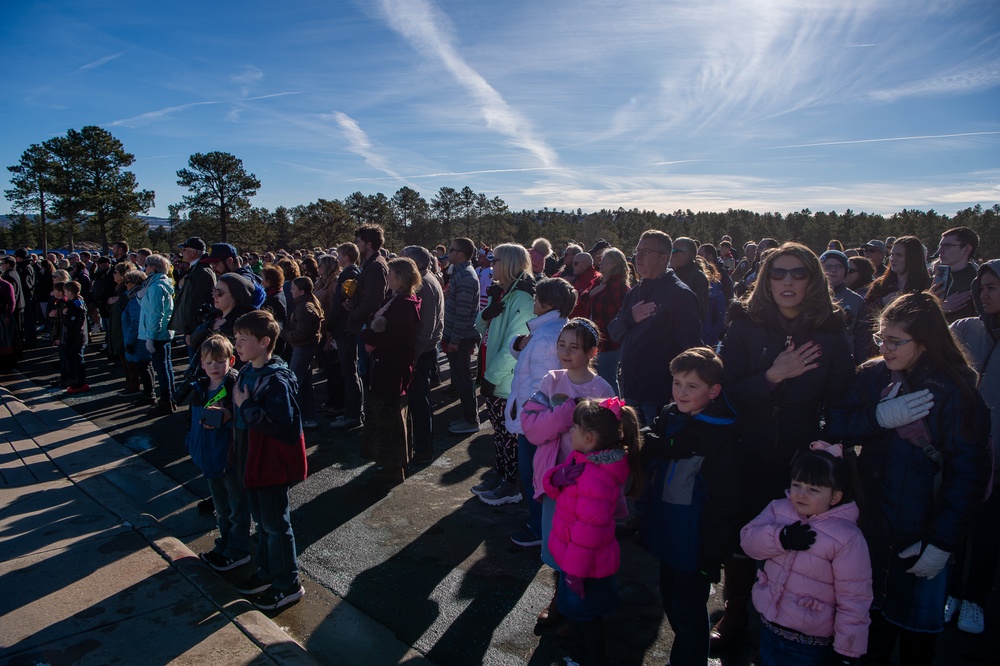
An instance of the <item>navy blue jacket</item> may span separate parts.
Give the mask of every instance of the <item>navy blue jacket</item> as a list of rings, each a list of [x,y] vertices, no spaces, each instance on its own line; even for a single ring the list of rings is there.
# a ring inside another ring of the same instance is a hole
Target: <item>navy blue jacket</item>
[[[191,427],[185,439],[185,446],[193,461],[206,478],[219,478],[227,471],[234,468],[233,449],[233,431],[230,423],[224,424],[221,428],[207,429],[200,423],[205,404],[209,398],[209,378],[205,375],[196,382],[189,399],[191,407]],[[212,405],[233,410],[233,391],[237,374],[235,369],[231,369],[223,384],[226,395]]]
[[[645,429],[641,456],[647,484],[636,506],[644,544],[656,556],[672,567],[682,571],[701,571],[717,582],[720,566],[738,548],[741,512],[740,476],[734,411],[721,395],[701,413],[693,417],[683,414],[672,404],[665,407],[649,428]]]

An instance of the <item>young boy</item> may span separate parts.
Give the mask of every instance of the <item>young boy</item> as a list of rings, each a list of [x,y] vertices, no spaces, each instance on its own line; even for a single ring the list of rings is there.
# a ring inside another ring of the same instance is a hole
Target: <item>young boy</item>
[[[274,610],[295,602],[305,594],[299,580],[289,508],[288,491],[290,484],[305,480],[307,471],[305,445],[299,406],[296,400],[297,386],[294,375],[282,359],[271,357],[281,329],[269,311],[259,310],[245,314],[235,322],[236,352],[245,364],[239,373],[233,395],[235,407],[234,430],[237,470],[247,494],[250,512],[257,526],[258,542],[256,557],[258,570],[249,578],[236,585],[238,591],[249,596],[251,603],[263,610]]]
[[[740,482],[735,429],[735,414],[721,393],[722,361],[710,348],[700,346],[681,353],[670,362],[674,402],[666,406],[644,433],[645,439],[640,455],[647,478],[646,490],[636,504],[643,540],[648,549],[660,559],[660,588],[665,614],[676,636],[668,662],[675,666],[706,663],[710,647],[707,605],[711,583],[719,581],[721,564],[731,556],[739,545],[740,513]]]
[[[60,342],[61,347],[60,352],[65,357],[68,386],[67,393],[72,394],[87,392],[90,388],[86,381],[84,350],[87,343],[87,316],[84,302],[80,297],[81,285],[75,281],[69,281],[64,284],[65,297],[67,302],[65,313],[63,318]]]
[[[59,378],[50,382],[50,386],[67,388],[70,384],[69,377],[69,368],[62,342],[63,322],[67,305],[64,288],[65,282],[54,283],[50,296],[50,304],[48,315],[50,322],[50,336],[51,344],[57,348],[58,360]]]
[[[234,350],[232,343],[222,335],[210,335],[200,347],[201,365],[206,374],[193,383],[189,399],[191,406],[191,425],[185,443],[188,452],[207,480],[212,497],[220,535],[211,551],[201,554],[200,558],[217,572],[229,571],[250,562],[249,545],[250,516],[246,493],[237,474],[235,461],[231,455],[233,435],[232,429],[233,395],[236,378]]]

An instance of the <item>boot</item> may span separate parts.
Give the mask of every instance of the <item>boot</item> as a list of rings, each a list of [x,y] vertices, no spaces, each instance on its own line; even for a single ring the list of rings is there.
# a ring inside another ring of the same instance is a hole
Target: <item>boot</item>
[[[149,415],[154,417],[159,416],[164,416],[172,414],[176,411],[176,405],[168,398],[161,398],[156,405],[150,410]]]
[[[747,627],[749,618],[748,607],[753,585],[756,580],[756,563],[753,559],[733,557],[725,563],[725,583],[724,588],[725,612],[723,616],[710,632],[710,649],[714,651],[726,649],[741,638]]]

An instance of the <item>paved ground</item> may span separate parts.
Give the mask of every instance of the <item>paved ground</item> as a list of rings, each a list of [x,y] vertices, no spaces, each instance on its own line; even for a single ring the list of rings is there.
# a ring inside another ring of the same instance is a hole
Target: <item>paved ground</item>
[[[538,549],[518,549],[507,538],[526,518],[518,507],[487,508],[468,492],[492,461],[491,431],[463,439],[447,435],[444,424],[457,417],[457,404],[443,388],[435,389],[437,436],[434,462],[388,494],[372,481],[370,465],[358,458],[359,433],[337,433],[325,427],[307,434],[310,478],[292,489],[293,521],[307,593],[302,602],[273,616],[274,623],[321,664],[562,664],[566,644],[554,636],[533,634],[534,616],[552,595],[552,576],[538,562]],[[43,455],[57,466],[30,482],[35,510],[23,498],[14,513],[0,490],[0,582],[17,580],[18,594],[0,598],[0,656],[35,654],[35,645],[54,645],[75,632],[74,625],[55,621],[56,629],[43,629],[30,612],[59,601],[69,619],[95,612],[92,605],[74,606],[78,588],[93,588],[100,599],[116,600],[98,614],[153,623],[159,613],[180,613],[155,627],[176,627],[193,621],[205,637],[178,652],[177,661],[202,662],[198,646],[236,633],[253,635],[224,613],[228,608],[247,609],[227,584],[189,557],[178,560],[214,587],[201,595],[208,605],[202,611],[171,606],[146,592],[183,569],[156,549],[143,528],[198,552],[211,546],[213,521],[197,514],[193,504],[208,491],[183,449],[186,413],[153,419],[116,397],[122,385],[121,374],[95,353],[88,355],[92,393],[65,398],[53,389],[41,388],[55,372],[49,350],[29,353],[20,374],[0,378],[35,414],[65,403],[100,430],[102,455],[120,459],[111,469],[88,475],[89,457],[79,452],[55,455],[73,436],[57,422],[49,425],[57,433]],[[672,638],[658,602],[654,559],[626,540],[620,577],[622,605],[609,619],[609,658],[612,664],[665,664]],[[1000,664],[1000,649],[990,612],[987,635],[975,638],[949,628],[941,642],[939,664]],[[75,473],[77,489],[90,477],[113,490],[100,496],[112,509],[77,510],[78,502],[61,500],[46,484],[67,484],[66,475]],[[726,666],[749,665],[754,651],[753,639],[715,661]],[[9,541],[25,541],[7,523],[26,519],[17,516],[31,516],[33,546],[11,547]],[[231,663],[277,658],[250,639],[257,652],[233,649]],[[122,644],[121,652],[133,658],[156,646],[116,639],[109,629],[108,640]],[[125,527],[114,516],[126,516],[138,506],[151,516],[145,525]],[[108,581],[99,576],[100,562],[112,558],[125,570]],[[60,533],[80,519],[90,522],[65,537]],[[709,605],[717,614],[721,601],[715,594]],[[324,383],[318,382],[318,394],[325,399]]]

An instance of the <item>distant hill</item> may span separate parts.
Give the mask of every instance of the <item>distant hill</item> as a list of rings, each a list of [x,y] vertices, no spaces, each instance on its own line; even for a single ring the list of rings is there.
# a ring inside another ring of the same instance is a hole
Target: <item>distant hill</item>
[[[168,226],[169,224],[169,219],[160,217],[150,216],[139,216],[139,218],[146,222],[151,229]],[[0,226],[7,227],[10,221],[8,215],[0,215]]]

